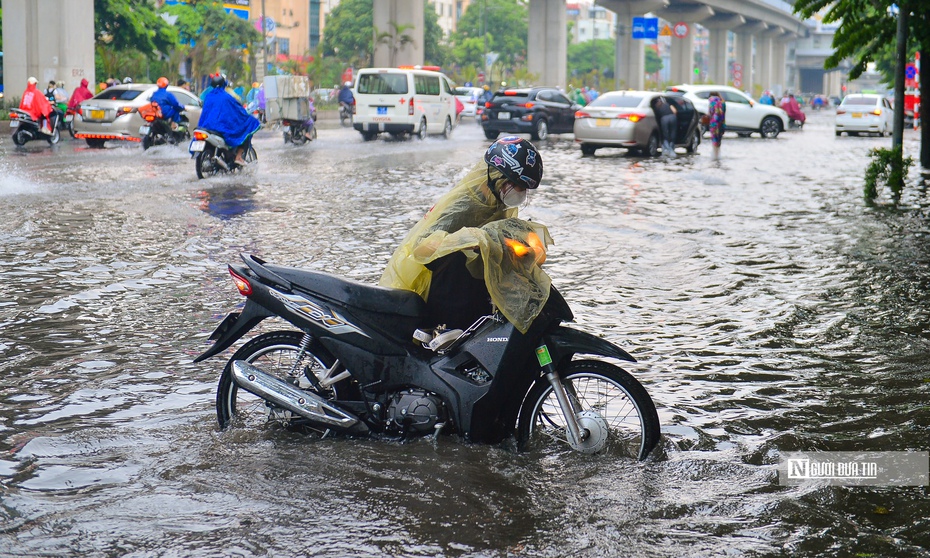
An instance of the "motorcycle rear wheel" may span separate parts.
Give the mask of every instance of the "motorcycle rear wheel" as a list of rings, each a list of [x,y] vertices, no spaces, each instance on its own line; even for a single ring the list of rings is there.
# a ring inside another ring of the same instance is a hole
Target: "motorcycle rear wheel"
[[[338,383],[328,390],[320,392],[312,389],[308,380],[304,376],[308,374],[320,375],[324,370],[332,366],[334,358],[313,338],[299,363],[298,358],[304,333],[289,331],[278,331],[264,334],[254,338],[237,350],[224,368],[218,384],[216,396],[216,409],[218,422],[221,429],[233,426],[259,429],[269,423],[291,426],[302,425],[313,431],[321,431],[306,424],[306,420],[285,409],[278,407],[239,387],[232,379],[231,367],[233,361],[243,360],[284,381],[320,395],[329,400],[337,399]]]
[[[643,460],[659,442],[660,426],[655,405],[643,386],[628,372],[607,362],[592,360],[580,360],[572,362],[558,373],[582,425],[592,431],[592,439],[601,439],[602,446],[575,450],[588,452],[609,451]],[[544,379],[536,382],[524,401],[520,414],[518,429],[518,445],[522,450],[558,447],[571,447],[563,414],[552,388]]]
[[[215,159],[216,155],[215,150],[212,146],[208,146],[196,156],[195,167],[198,178],[202,179],[209,176],[214,176],[222,169],[216,164]]]
[[[16,146],[23,146],[28,141],[28,137],[26,132],[22,130],[17,130],[12,137],[13,141]]]

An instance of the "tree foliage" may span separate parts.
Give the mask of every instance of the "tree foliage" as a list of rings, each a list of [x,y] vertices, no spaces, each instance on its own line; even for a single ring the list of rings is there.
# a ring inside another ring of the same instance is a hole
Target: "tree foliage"
[[[177,35],[174,30],[164,19],[159,16],[153,3],[146,0],[94,0],[95,38],[97,45],[104,45],[107,49],[119,51],[136,51],[152,56],[155,52],[168,53],[177,43]]]
[[[461,65],[471,65],[483,69],[485,63],[484,52],[495,52],[499,54],[498,63],[507,68],[512,68],[526,59],[528,28],[528,11],[527,2],[520,0],[476,0],[471,2],[457,25],[457,31],[452,36],[454,57]]]
[[[373,41],[386,44],[391,48],[393,54],[412,40],[409,25],[390,21],[385,29],[374,29],[373,16],[373,0],[341,0],[327,18],[321,53],[328,57],[335,56],[350,66],[361,67],[373,65]],[[423,52],[426,64],[444,65],[449,59],[448,49],[442,45],[443,33],[438,23],[438,18],[431,2],[427,2],[424,12]]]
[[[261,40],[261,35],[249,22],[226,12],[221,3],[210,0],[203,0],[164,7],[163,12],[176,17],[174,25],[180,38],[180,44],[175,44],[171,58],[180,62],[182,58],[191,60],[190,76],[203,76],[219,71],[226,73],[227,77],[234,82],[250,82],[249,67],[244,61],[246,50]]]
[[[573,75],[583,75],[595,71],[602,73],[614,69],[615,60],[616,44],[614,39],[594,39],[580,43],[568,45],[567,54],[567,64]]]

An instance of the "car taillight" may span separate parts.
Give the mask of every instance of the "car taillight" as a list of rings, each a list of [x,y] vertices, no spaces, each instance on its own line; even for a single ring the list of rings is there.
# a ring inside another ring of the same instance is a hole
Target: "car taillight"
[[[121,108],[117,110],[118,115],[121,115],[130,114],[137,111],[138,110],[134,107],[121,107]]]
[[[409,101],[408,111],[408,115],[410,116],[414,115],[415,109],[414,105],[415,101],[414,97],[411,97]]]
[[[847,111],[843,109],[839,108],[836,110],[836,114],[839,115],[846,114]]]
[[[207,140],[208,136],[208,134],[204,132],[200,131],[195,131],[194,134],[194,139],[199,141],[203,141]]]
[[[882,113],[882,109],[876,109],[872,111],[872,114],[875,115],[880,116]]]
[[[575,116],[576,119],[583,118],[591,118],[591,116],[589,113],[582,111],[576,111]]]
[[[290,126],[290,122],[286,120],[283,120],[282,123],[282,125],[288,127]]]
[[[640,121],[643,117],[643,115],[633,113],[633,114],[624,115],[630,120],[630,121],[635,123],[636,122]]]
[[[519,107],[531,108],[536,104],[532,102],[526,102],[528,103],[519,104],[515,105]]]
[[[239,292],[244,296],[249,296],[253,293],[252,288],[248,280],[241,276],[236,273],[230,268],[229,272]]]

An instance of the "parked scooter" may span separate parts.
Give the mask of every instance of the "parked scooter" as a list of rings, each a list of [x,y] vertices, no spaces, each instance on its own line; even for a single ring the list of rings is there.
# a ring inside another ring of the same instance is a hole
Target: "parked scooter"
[[[34,140],[46,140],[50,145],[57,144],[60,140],[59,122],[62,116],[54,109],[49,118],[52,132],[48,133],[44,131],[28,112],[22,110],[17,108],[12,108],[10,114],[10,126],[14,131],[12,137],[14,143],[18,146],[23,146],[28,142]]]
[[[367,285],[325,273],[269,264],[255,256],[242,254],[243,265],[229,265],[229,273],[246,302],[243,311],[229,314],[210,337],[216,344],[194,360],[198,362],[221,353],[266,318],[283,318],[291,327],[257,336],[238,349],[223,369],[215,396],[220,427],[263,427],[268,423],[319,435],[372,436],[399,439],[453,432],[476,443],[498,443],[513,435],[520,449],[554,445],[587,454],[608,450],[643,460],[657,444],[661,429],[654,403],[644,388],[632,375],[602,358],[636,361],[624,350],[596,336],[560,324],[574,320],[567,303],[553,286],[541,312],[523,334],[498,311],[492,311],[465,330],[428,333],[419,329],[426,319],[425,302],[413,291]],[[504,241],[513,258],[525,258],[529,248],[521,241],[508,238]]]
[[[226,173],[239,171],[242,167],[235,163],[235,148],[230,148],[220,134],[204,129],[196,128],[188,150],[196,160],[195,165],[197,175],[200,179],[222,173]],[[257,155],[254,148],[250,146],[244,154],[243,159],[250,164],[257,161]]]

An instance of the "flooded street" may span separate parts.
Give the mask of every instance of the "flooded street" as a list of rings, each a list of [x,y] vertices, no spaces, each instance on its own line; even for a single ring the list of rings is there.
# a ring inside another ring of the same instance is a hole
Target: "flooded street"
[[[280,135],[262,131],[255,144],[260,162],[245,175],[198,180],[187,151],[162,146],[145,152],[135,145],[96,150],[65,138],[55,149],[34,141],[17,150],[5,134],[0,148],[0,556],[463,556],[472,557],[741,556],[930,556],[930,501],[924,488],[778,486],[779,456],[792,451],[927,451],[930,438],[930,253],[927,193],[909,187],[900,206],[866,204],[861,193],[869,148],[890,145],[890,138],[834,137],[832,111],[809,114],[807,127],[767,140],[726,135],[720,162],[712,162],[709,138],[694,156],[647,160],[608,148],[584,158],[568,136],[540,144],[547,174],[520,216],[547,224],[554,239],[545,268],[576,314],[577,326],[620,345],[640,361],[628,366],[656,402],[662,427],[661,444],[647,462],[574,454],[517,453],[510,446],[471,445],[452,437],[399,444],[370,440],[313,440],[277,429],[218,431],[214,407],[216,381],[230,353],[193,365],[221,317],[243,302],[225,270],[246,251],[274,263],[323,270],[374,284],[404,234],[482,155],[489,142],[469,119],[447,140],[365,142],[351,129],[320,130],[318,140],[304,147],[284,146]],[[918,135],[908,130],[904,148],[917,159]],[[283,328],[269,321],[260,331]]]

